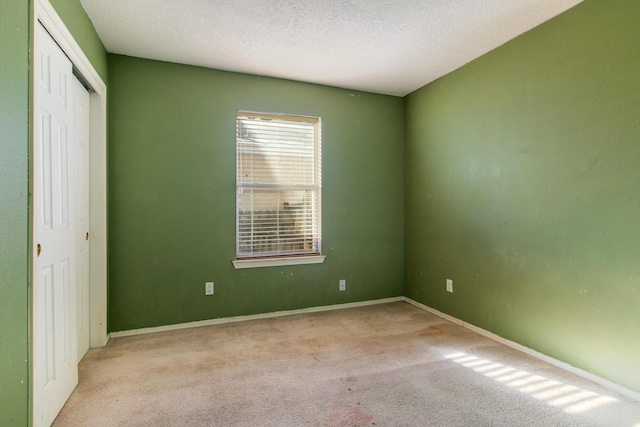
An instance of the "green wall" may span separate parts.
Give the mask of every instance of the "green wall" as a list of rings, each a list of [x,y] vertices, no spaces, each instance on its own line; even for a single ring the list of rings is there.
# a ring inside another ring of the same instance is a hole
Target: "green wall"
[[[64,22],[76,41],[105,83],[107,82],[107,58],[106,51],[92,24],[79,0],[49,0],[58,14]]]
[[[405,98],[405,275],[407,296],[465,321],[638,391],[640,387],[640,176],[640,28],[640,2],[633,0],[610,2],[590,0]],[[453,279],[454,293],[444,292],[446,278]]]
[[[29,376],[28,353],[28,264],[28,121],[29,7],[28,1],[0,0],[0,7],[0,99],[0,425],[27,425]]]
[[[109,331],[117,331],[231,316],[244,315],[398,296],[403,295],[403,102],[400,98],[120,56],[109,55],[110,98],[109,185],[109,258]],[[230,262],[235,258],[235,112],[239,109],[321,116],[323,184],[322,215],[324,264],[235,270]],[[215,281],[215,296],[204,296],[204,281]],[[338,279],[347,279],[347,292],[338,292]]]
[[[30,122],[29,95],[30,45],[31,41],[30,0],[0,0],[0,109],[0,329],[0,426],[23,426],[28,424],[29,400],[29,268],[29,201],[28,196],[29,180],[29,126]],[[54,1],[56,9],[63,8],[68,12],[75,10],[73,14],[65,13],[62,17],[79,43],[102,77],[106,77],[106,53],[95,33],[87,30],[93,27],[82,10],[78,0]]]

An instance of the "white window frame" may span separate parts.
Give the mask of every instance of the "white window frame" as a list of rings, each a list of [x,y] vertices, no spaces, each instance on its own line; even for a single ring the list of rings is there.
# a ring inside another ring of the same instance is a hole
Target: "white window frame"
[[[236,114],[236,259],[231,261],[236,269],[274,266],[309,264],[316,264],[324,262],[325,258],[321,253],[322,231],[321,226],[321,120],[317,117],[313,117],[287,114],[258,112],[239,110]],[[314,178],[314,187],[316,202],[316,208],[314,212],[314,220],[316,232],[313,246],[315,250],[301,250],[301,253],[273,253],[262,256],[260,252],[250,253],[241,253],[240,246],[240,199],[242,190],[264,188],[265,184],[261,183],[251,183],[241,182],[238,175],[241,169],[239,144],[242,140],[241,130],[239,126],[240,121],[247,117],[258,119],[276,120],[295,123],[296,122],[312,123],[314,127],[314,169],[313,174]]]

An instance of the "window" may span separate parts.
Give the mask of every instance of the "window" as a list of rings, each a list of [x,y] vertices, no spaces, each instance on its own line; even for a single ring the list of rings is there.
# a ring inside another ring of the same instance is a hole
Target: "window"
[[[321,166],[320,151],[321,135],[320,118],[238,111],[236,117],[236,211],[236,268],[242,264],[237,261],[270,258],[298,258],[302,256],[319,256],[321,252]],[[308,262],[292,260],[284,264]]]

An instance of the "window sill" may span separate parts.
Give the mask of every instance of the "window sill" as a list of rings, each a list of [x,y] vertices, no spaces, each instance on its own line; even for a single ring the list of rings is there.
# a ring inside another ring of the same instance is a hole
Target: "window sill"
[[[249,259],[241,259],[232,261],[235,269],[258,268],[262,267],[283,266],[295,265],[314,264],[319,264],[324,262],[326,256],[322,255],[312,255],[310,256],[282,257]]]

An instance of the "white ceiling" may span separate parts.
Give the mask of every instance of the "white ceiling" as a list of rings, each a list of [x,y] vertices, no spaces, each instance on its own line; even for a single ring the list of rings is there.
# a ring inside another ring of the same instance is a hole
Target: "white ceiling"
[[[80,0],[108,52],[138,57],[308,82],[385,94],[403,96],[452,71],[581,2],[583,0],[235,0]]]

